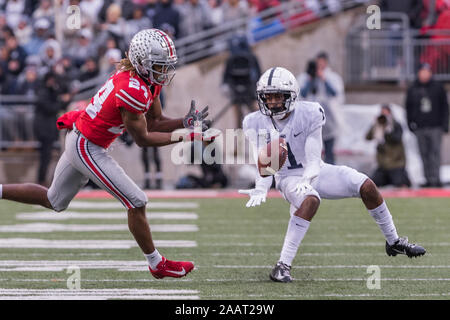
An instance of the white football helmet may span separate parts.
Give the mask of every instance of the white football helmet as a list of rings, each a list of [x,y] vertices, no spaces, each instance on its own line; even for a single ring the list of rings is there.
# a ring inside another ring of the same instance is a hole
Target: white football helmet
[[[158,29],[145,29],[134,35],[130,43],[128,54],[131,63],[141,77],[154,83],[161,85],[169,85],[175,74],[175,65],[177,61],[177,57],[174,43],[166,33]]]
[[[292,111],[294,107],[294,103],[298,96],[299,88],[298,82],[292,73],[286,69],[281,67],[274,67],[269,69],[262,75],[257,83],[256,94],[259,108],[262,113],[275,119],[281,119],[288,113]],[[270,108],[267,102],[267,94],[274,94],[272,93],[283,94],[283,103],[282,107]]]

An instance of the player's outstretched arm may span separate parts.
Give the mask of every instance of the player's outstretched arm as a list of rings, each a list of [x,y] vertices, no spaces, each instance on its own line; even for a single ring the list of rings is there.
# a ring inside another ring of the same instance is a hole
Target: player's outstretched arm
[[[142,114],[135,113],[127,111],[123,108],[120,108],[122,119],[126,129],[130,134],[133,138],[136,143],[139,147],[159,146],[163,146],[171,144],[182,141],[183,137],[182,136],[177,139],[172,140],[172,133],[168,132],[147,132],[147,124],[146,117]]]
[[[147,130],[150,132],[171,132],[177,129],[183,128],[183,118],[173,119],[167,117],[162,114],[162,108],[160,98],[156,97],[151,107],[147,113],[146,112]]]
[[[273,176],[261,177],[257,172],[255,179],[255,189],[241,189],[237,191],[242,194],[247,194],[250,198],[246,205],[247,209],[249,207],[259,206],[262,203],[266,201],[267,193],[271,186],[273,181]],[[251,148],[252,155],[254,158],[256,163],[258,162],[257,157],[257,149],[256,144],[249,139],[249,144]],[[258,170],[258,166],[256,165],[256,166]]]
[[[322,146],[322,127],[318,127],[306,138],[305,147],[305,155],[306,161],[304,165],[305,169],[301,181],[297,184],[296,189],[297,194],[307,194],[312,188],[311,184],[312,180],[318,176],[320,171],[321,154]]]

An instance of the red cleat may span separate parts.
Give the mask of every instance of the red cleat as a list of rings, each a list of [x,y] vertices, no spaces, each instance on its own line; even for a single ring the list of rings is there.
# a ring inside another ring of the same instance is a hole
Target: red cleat
[[[180,261],[174,261],[168,260],[164,257],[162,257],[162,261],[158,265],[156,270],[153,270],[149,265],[149,269],[151,273],[155,278],[160,279],[166,277],[170,277],[179,278],[185,276],[194,269],[194,265],[192,262]]]

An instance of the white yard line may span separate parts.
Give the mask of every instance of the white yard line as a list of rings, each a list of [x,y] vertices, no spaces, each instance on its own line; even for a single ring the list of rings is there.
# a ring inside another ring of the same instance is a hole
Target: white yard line
[[[157,282],[155,283],[167,281],[168,282],[173,281],[173,278],[159,279],[150,277],[147,279],[85,279],[81,279],[81,282],[134,282],[132,283],[139,282]],[[27,279],[19,278],[21,279],[7,278],[0,278],[0,282],[5,281],[12,282],[10,281],[23,282],[61,282],[66,283],[68,279]],[[175,280],[178,282],[190,282],[195,281],[187,278],[179,278]],[[199,281],[205,281],[204,279]]]
[[[144,260],[135,261],[121,260],[0,260],[0,272],[58,272],[66,270],[71,266],[75,266],[81,269],[115,269],[119,271],[137,271],[148,272],[148,263]]]
[[[59,213],[51,211],[40,211],[38,212],[23,212],[16,214],[16,218],[20,220],[53,220],[90,219],[106,219],[104,220],[118,219],[127,220],[127,215],[125,211],[109,212],[86,212],[66,211]],[[177,220],[194,220],[198,219],[198,214],[191,212],[185,212],[178,211],[174,212],[147,212],[147,218],[150,219]]]
[[[123,205],[118,201],[110,201],[112,202],[104,201],[72,201],[69,206],[69,210],[72,209],[124,209]],[[178,208],[189,209],[198,208],[199,206],[197,202],[154,202],[150,200],[147,204],[147,209],[151,210],[152,209],[171,209]],[[37,206],[33,206],[36,208],[41,208],[43,207]]]
[[[9,238],[5,239],[3,237],[0,241],[0,248],[42,248],[53,249],[57,248],[72,249],[127,249],[133,248],[138,246],[134,240],[49,240],[29,238]],[[196,247],[197,243],[194,241],[182,240],[155,240],[155,247]]]
[[[112,231],[129,231],[128,224],[108,224],[104,225],[76,224],[66,224],[44,223],[30,223],[28,224],[4,225],[0,226],[0,233],[16,233],[20,232],[25,233],[37,233],[60,232],[89,232]],[[195,225],[189,224],[152,224],[151,227],[152,232],[197,232],[199,228]]]
[[[320,246],[329,247],[338,247],[342,246],[351,247],[355,247],[384,246],[384,242],[350,242],[346,243],[332,242],[317,242],[313,243],[302,243],[301,246],[307,246],[322,247]],[[281,245],[278,243],[271,243],[249,242],[218,242],[216,243],[212,242],[201,244],[202,247],[220,247],[224,246],[228,247],[239,246],[275,246],[279,247]],[[450,246],[450,242],[421,242],[420,245],[431,246]]]
[[[166,290],[162,289],[82,289],[78,290],[56,289],[4,289],[0,288],[0,300],[5,300],[10,299],[14,300],[18,299],[23,300],[60,300],[71,299],[82,300],[86,299],[90,300],[107,299],[160,299],[199,299],[198,292],[197,290],[174,290],[170,289]]]
[[[370,265],[306,265],[304,266],[292,266],[292,269],[345,269],[366,268]],[[380,268],[389,268],[394,269],[398,268],[403,269],[401,268],[410,269],[449,269],[450,265],[376,265]],[[216,268],[241,269],[239,268],[246,269],[261,269],[274,268],[270,265],[235,265],[215,265],[213,266],[201,266],[201,268],[210,267]]]
[[[90,295],[86,296],[82,295],[66,295],[62,296],[58,295],[42,295],[20,296],[0,296],[0,300],[103,300],[114,299],[129,300],[127,299],[136,300],[198,300],[201,298],[196,295],[116,295]]]

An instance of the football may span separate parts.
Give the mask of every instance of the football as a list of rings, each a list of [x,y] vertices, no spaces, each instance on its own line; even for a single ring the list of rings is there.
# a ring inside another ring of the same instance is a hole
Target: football
[[[275,174],[284,164],[287,158],[288,154],[288,148],[284,138],[280,138],[275,140],[270,141],[267,145],[260,150],[258,157],[258,169],[259,173],[262,177],[266,177]]]

